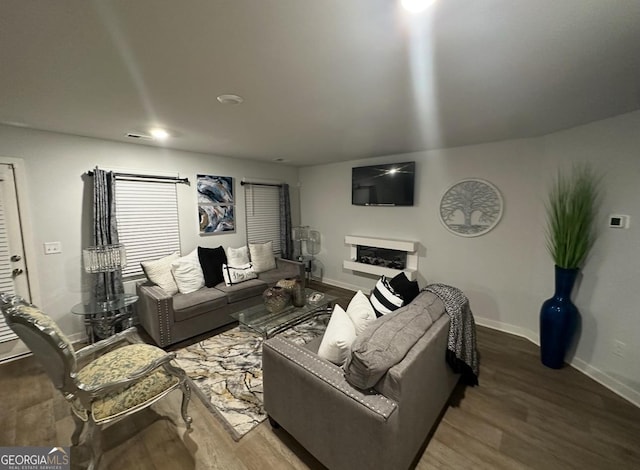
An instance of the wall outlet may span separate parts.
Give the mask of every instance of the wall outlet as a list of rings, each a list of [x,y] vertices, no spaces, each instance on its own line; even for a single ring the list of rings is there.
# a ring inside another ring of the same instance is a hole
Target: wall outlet
[[[44,251],[45,255],[57,254],[62,252],[61,243],[62,242],[57,241],[55,242],[45,242],[44,245]]]
[[[618,340],[614,341],[613,349],[612,353],[620,357],[624,357],[624,352],[626,345],[622,342]]]

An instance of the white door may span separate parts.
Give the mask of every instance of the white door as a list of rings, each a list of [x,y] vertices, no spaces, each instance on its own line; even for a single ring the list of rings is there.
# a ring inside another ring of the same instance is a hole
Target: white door
[[[21,296],[31,303],[31,292],[27,270],[23,242],[22,227],[15,179],[14,166],[10,164],[0,163],[0,292],[14,293]],[[12,331],[5,324],[4,317],[0,314],[0,343],[11,341],[16,338]]]

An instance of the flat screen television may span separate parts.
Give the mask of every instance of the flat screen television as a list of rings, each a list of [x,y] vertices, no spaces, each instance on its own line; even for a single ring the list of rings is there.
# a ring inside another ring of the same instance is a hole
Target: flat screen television
[[[415,162],[401,162],[403,163],[383,164],[352,168],[352,204],[364,206],[413,206],[414,200]]]

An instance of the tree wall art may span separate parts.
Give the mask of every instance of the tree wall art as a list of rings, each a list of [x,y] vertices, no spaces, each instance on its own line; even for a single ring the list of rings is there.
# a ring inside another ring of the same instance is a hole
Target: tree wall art
[[[499,190],[492,184],[487,181],[479,179],[465,179],[454,184],[445,192],[440,202],[439,214],[441,221],[448,230],[457,235],[465,237],[473,237],[482,235],[488,232],[496,226],[501,218],[503,210],[503,201]]]

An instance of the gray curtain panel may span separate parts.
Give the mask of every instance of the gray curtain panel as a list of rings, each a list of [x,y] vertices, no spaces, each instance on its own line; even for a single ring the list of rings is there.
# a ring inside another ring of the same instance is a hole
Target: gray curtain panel
[[[289,184],[283,183],[280,188],[279,192],[280,208],[280,237],[281,257],[285,259],[292,259],[293,255],[292,225],[291,220],[291,212],[290,203]]]
[[[94,233],[94,245],[101,245],[118,244],[115,198],[115,175],[111,172],[104,171],[96,167],[93,172],[94,186],[93,197],[94,215],[93,219]],[[95,299],[106,299],[124,293],[121,271],[94,274],[95,280],[93,287],[93,294]]]

